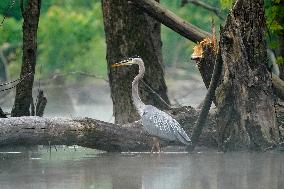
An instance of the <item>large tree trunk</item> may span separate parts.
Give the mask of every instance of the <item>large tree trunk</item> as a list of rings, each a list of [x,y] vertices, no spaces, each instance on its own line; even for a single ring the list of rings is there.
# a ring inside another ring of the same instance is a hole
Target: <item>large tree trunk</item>
[[[21,1],[21,5],[22,13],[24,19],[23,26],[23,50],[22,65],[20,77],[22,78],[26,76],[30,73],[32,73],[27,77],[19,84],[17,85],[16,90],[16,95],[14,105],[12,110],[11,115],[15,117],[20,116],[30,115],[30,106],[32,102],[32,90],[33,86],[35,69],[37,52],[37,35],[38,25],[40,13],[41,0],[29,0],[27,7],[24,7],[23,1]]]
[[[110,65],[117,62],[132,56],[137,55],[141,56],[145,63],[146,73],[143,80],[156,92],[160,95],[165,102],[169,103],[167,95],[167,89],[164,78],[164,74],[161,50],[160,27],[160,23],[156,22],[150,17],[146,15],[138,8],[134,6],[127,0],[102,0],[102,4],[105,30],[107,47],[107,58],[111,93],[114,107],[113,110],[116,123],[123,123],[132,122],[138,119],[138,114],[137,114],[131,99],[131,84],[134,77],[138,72],[138,68],[134,66],[117,69],[111,69]],[[151,104],[162,109],[166,109],[167,107],[165,103],[142,83],[140,85],[140,94],[143,101],[147,104]]]
[[[264,33],[265,23],[263,1],[255,0],[237,0],[232,11],[227,18],[226,23],[221,32],[221,47],[222,59],[224,67],[223,80],[216,93],[218,108],[218,113],[217,118],[219,138],[219,144],[221,148],[230,150],[242,148],[249,148],[261,150],[269,146],[279,143],[279,130],[276,122],[274,102],[274,96],[272,93],[272,86],[271,77],[266,67],[267,58],[266,45],[264,37]]]

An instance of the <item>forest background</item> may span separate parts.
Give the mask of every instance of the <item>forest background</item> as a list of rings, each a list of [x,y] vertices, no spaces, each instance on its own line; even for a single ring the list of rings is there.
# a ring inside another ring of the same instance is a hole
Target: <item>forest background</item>
[[[74,108],[70,104],[78,103],[83,104],[97,99],[91,99],[89,93],[93,93],[95,89],[91,86],[95,83],[107,86],[106,77],[107,79],[106,46],[101,5],[101,1],[97,0],[86,0],[82,1],[74,0],[44,0],[42,3],[38,35],[38,56],[35,75],[35,90],[55,84],[52,90],[46,94],[52,98],[48,100],[58,106],[58,96],[65,96],[60,103],[64,107],[58,109],[59,112],[66,112],[71,115]],[[195,67],[195,63],[190,61],[190,57],[194,43],[185,39],[168,28],[162,25],[162,43],[163,59],[166,70],[166,78],[171,78],[172,80],[195,79],[194,75],[199,75],[198,71]],[[203,0],[206,4],[211,5],[219,10],[219,16],[214,13],[194,4],[189,3],[182,5],[182,0],[162,0],[161,4],[189,22],[197,26],[206,31],[211,32],[211,20],[214,19],[218,30],[223,20],[232,4],[231,0]],[[6,0],[0,2],[0,14],[8,16],[0,28],[0,46],[3,47],[8,44],[18,46],[22,41],[22,18],[19,5],[17,2],[10,10],[9,7],[13,1]],[[278,6],[272,6],[274,1],[266,0],[267,28],[267,41],[270,48],[276,52],[278,64],[283,64],[283,58],[277,55],[279,33],[283,31],[283,27],[276,18],[279,13],[283,12],[282,8]],[[21,48],[17,48],[17,50],[9,55],[6,70],[7,80],[12,80],[19,77],[22,60]],[[0,94],[11,98],[2,98],[0,103],[4,110],[8,111],[12,106],[12,101],[10,102],[4,99],[12,99],[13,91]],[[62,85],[69,86],[67,94],[58,94],[56,89]],[[84,85],[88,89],[76,94],[76,89],[80,88]],[[52,104],[48,103],[47,108],[47,112],[53,112]],[[79,110],[84,115],[88,116],[85,111]],[[172,82],[167,82],[169,89]],[[203,95],[207,92],[204,88]],[[74,102],[75,96],[79,97]],[[73,96],[69,98],[65,97],[67,96]],[[202,81],[198,82],[202,85]]]

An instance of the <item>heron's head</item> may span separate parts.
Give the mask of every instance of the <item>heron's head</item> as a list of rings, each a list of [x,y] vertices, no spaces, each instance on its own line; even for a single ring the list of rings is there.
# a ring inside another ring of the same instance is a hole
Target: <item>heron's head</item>
[[[125,60],[119,62],[112,65],[110,66],[113,67],[119,67],[124,66],[137,64],[138,65],[143,64],[143,59],[142,61],[141,57],[137,56],[133,57],[132,57]]]

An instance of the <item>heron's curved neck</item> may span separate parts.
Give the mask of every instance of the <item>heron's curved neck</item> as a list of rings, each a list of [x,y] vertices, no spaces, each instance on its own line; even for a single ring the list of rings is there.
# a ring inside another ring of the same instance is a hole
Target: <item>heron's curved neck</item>
[[[142,116],[144,108],[145,108],[145,104],[142,101],[139,96],[139,90],[138,88],[139,82],[143,77],[145,72],[145,68],[143,63],[139,63],[138,66],[139,64],[139,72],[138,74],[134,79],[132,83],[132,98],[135,106],[140,116]]]

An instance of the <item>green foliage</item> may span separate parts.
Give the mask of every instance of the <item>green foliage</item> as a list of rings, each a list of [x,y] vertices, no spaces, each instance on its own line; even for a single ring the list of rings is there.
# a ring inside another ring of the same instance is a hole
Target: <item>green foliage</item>
[[[10,21],[5,21],[1,28],[0,29],[0,44],[2,44],[6,42],[11,43],[19,43],[17,42],[21,41],[22,35],[22,29],[21,22],[18,21],[12,18],[8,20]]]
[[[104,37],[103,22],[101,7],[99,1],[88,0],[84,1],[70,0],[62,0],[60,1],[52,0],[43,1],[38,33],[38,57],[36,74],[36,78],[42,77],[49,78],[55,73],[67,74],[69,81],[74,80],[81,79],[79,75],[69,75],[67,73],[77,71],[86,72],[100,76],[106,74],[106,70],[105,51],[106,47]],[[22,21],[14,19],[19,17],[14,16],[14,18],[8,18],[6,19],[2,28],[0,28],[0,46],[5,42],[12,43],[22,43]],[[9,65],[9,74],[13,77],[18,77],[21,65],[21,51],[20,48],[17,52],[17,57]]]
[[[12,3],[13,5],[13,0],[1,0],[0,3],[0,14],[2,15],[6,15],[8,17],[12,17],[18,20],[21,19],[20,5],[18,0],[15,1],[14,6],[11,7]],[[10,7],[12,8],[9,8]]]
[[[20,8],[20,0],[1,0],[0,3],[0,14],[2,15],[6,15],[7,17],[11,17],[17,20],[23,19],[22,18],[22,16]],[[45,13],[48,9],[56,0],[42,0],[41,11],[41,13]],[[27,4],[28,0],[23,0],[25,5]],[[14,5],[10,8],[9,8],[13,3],[13,1],[15,1]]]
[[[284,33],[284,27],[283,23],[284,15],[284,7],[281,5],[279,0],[274,0],[270,1],[266,1],[266,5],[267,9],[266,10],[267,26],[270,33],[273,34],[279,35]]]
[[[103,28],[101,8],[99,3],[95,3],[92,8],[92,11],[74,11],[70,6],[63,8],[56,5],[51,6],[46,14],[41,17],[39,28],[39,50],[40,54],[39,59],[39,64],[43,63],[43,74],[58,71],[64,73],[75,71],[80,71],[101,74],[106,73],[105,59],[105,45]]]
[[[278,56],[277,59],[277,64],[284,64],[284,58],[282,56]]]
[[[277,49],[279,48],[279,36],[284,35],[284,21],[283,23],[284,17],[284,8],[282,4],[281,6],[280,0],[267,0],[265,1],[266,13],[266,19],[268,34],[268,43],[270,48],[275,50],[277,53]],[[279,64],[283,64],[283,55],[279,54],[278,54],[276,58],[277,58],[277,63]]]
[[[221,8],[224,9],[230,9],[231,8],[233,4],[233,0],[220,0]]]

